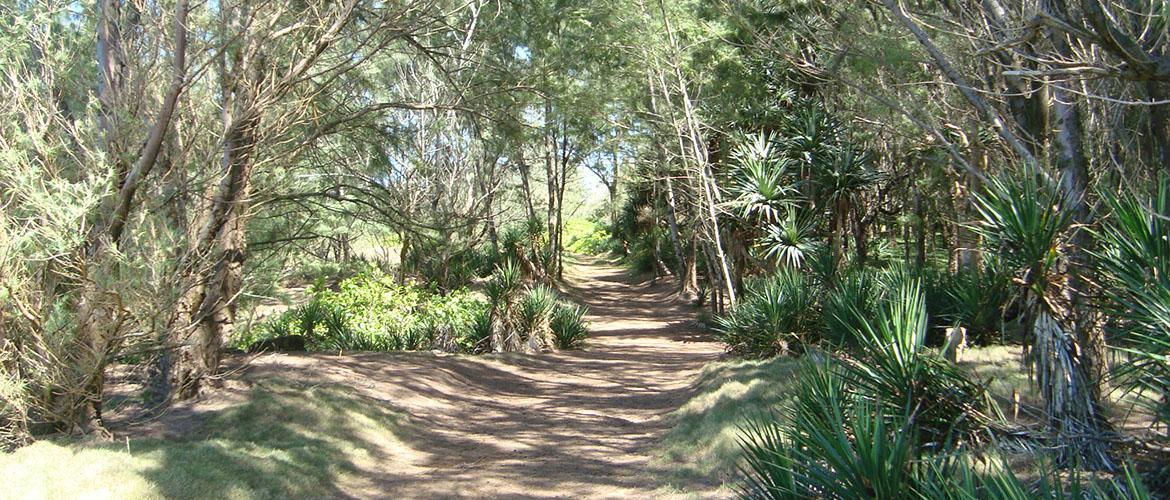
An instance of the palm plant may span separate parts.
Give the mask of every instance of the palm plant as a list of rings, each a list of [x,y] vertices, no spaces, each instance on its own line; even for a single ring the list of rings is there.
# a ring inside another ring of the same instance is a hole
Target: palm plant
[[[846,389],[847,383],[833,363],[823,364],[808,363],[802,368],[793,406],[787,415],[788,424],[783,426],[774,421],[755,421],[745,427],[740,443],[745,459],[739,489],[741,498],[765,499],[826,498],[850,499],[857,498],[910,498],[914,496],[913,466],[918,450],[913,427],[906,418],[893,418],[864,400],[859,400]]]
[[[767,223],[779,222],[782,210],[792,204],[796,189],[786,181],[788,160],[778,155],[773,146],[773,137],[765,134],[756,134],[749,137],[739,143],[731,154],[737,166],[733,174],[733,181],[729,190],[734,197],[731,204],[741,210],[742,218],[750,220],[755,219]]]
[[[492,311],[491,306],[475,310],[463,333],[457,337],[457,341],[461,350],[471,353],[477,353],[482,352],[490,348],[490,341],[492,333]]]
[[[861,194],[879,181],[881,177],[879,173],[871,168],[871,158],[868,152],[846,140],[838,146],[830,148],[828,154],[818,157],[810,165],[812,169],[812,182],[817,204],[830,214],[830,247],[838,268],[843,261],[844,234],[852,212],[860,203]]]
[[[795,112],[787,116],[784,125],[784,148],[788,156],[803,165],[807,166],[813,164],[827,152],[829,148],[837,145],[843,133],[843,128],[833,115],[825,111],[820,106],[804,103],[797,107]]]
[[[800,351],[802,347],[817,342],[816,334],[819,328],[818,301],[813,288],[805,280],[803,274],[790,270],[782,270],[771,276],[748,284],[744,298],[729,314],[716,318],[716,336],[727,345],[731,351],[750,356],[765,357],[786,353],[792,350]]]
[[[513,260],[509,259],[497,266],[484,288],[490,303],[490,321],[492,325],[491,348],[497,351],[510,351],[517,350],[519,346],[519,339],[515,336],[513,314],[518,295],[522,287],[522,278],[520,270]]]
[[[976,207],[983,219],[975,228],[1011,273],[1017,302],[1021,305],[1023,320],[1031,342],[1028,358],[1046,406],[1049,422],[1062,446],[1062,463],[1076,462],[1091,468],[1112,468],[1112,463],[1100,438],[1107,427],[1099,407],[1096,388],[1092,386],[1081,354],[1082,349],[1072,329],[1075,306],[1062,299],[1065,285],[1059,267],[1062,263],[1062,247],[1069,239],[1071,215],[1068,202],[1055,182],[1030,168],[1019,172],[990,179],[985,192],[976,196]]]
[[[584,318],[587,308],[567,303],[562,303],[555,306],[550,322],[550,329],[553,336],[553,345],[559,349],[571,349],[580,347],[588,335],[588,325]]]
[[[528,348],[533,351],[540,350],[548,344],[548,338],[550,331],[550,324],[555,310],[558,304],[557,294],[552,288],[546,285],[539,285],[531,288],[520,300],[515,310],[516,316],[515,325],[522,340],[528,342]]]
[[[853,344],[855,338],[847,333],[858,327],[855,323],[858,319],[865,321],[877,315],[881,288],[875,273],[867,270],[855,270],[844,274],[826,294],[823,303],[823,335],[830,343],[840,346]],[[831,273],[832,265],[831,259],[822,257],[819,262],[824,273]]]
[[[1010,301],[1010,284],[996,265],[989,265],[981,269],[963,269],[956,273],[936,277],[941,289],[937,295],[938,302],[937,307],[939,317],[950,325],[962,326],[966,328],[970,339],[977,343],[986,344],[994,340],[996,334],[1002,335],[1003,325],[1003,313]]]
[[[875,316],[852,308],[853,320],[845,322],[853,325],[848,332],[860,348],[860,355],[841,363],[853,384],[867,398],[890,414],[912,416],[919,431],[933,448],[946,447],[953,438],[971,439],[990,420],[989,413],[994,407],[981,388],[973,383],[955,367],[923,351],[928,324],[925,300],[919,279],[900,274],[890,286],[890,292]]]
[[[1131,358],[1118,373],[1131,387],[1152,392],[1160,397],[1157,414],[1162,422],[1170,422],[1170,316],[1170,183],[1163,178],[1156,193],[1147,200],[1133,194],[1104,197],[1113,214],[1099,234],[1105,249],[1097,255],[1106,274],[1107,284],[1105,290],[1111,300],[1110,308],[1123,322],[1124,345],[1118,348]]]
[[[790,208],[787,212],[785,217],[774,224],[766,227],[764,236],[759,243],[764,252],[765,257],[772,259],[782,265],[793,269],[800,268],[808,257],[817,247],[817,242],[814,238],[815,220],[809,212],[801,212]]]
[[[851,390],[855,373],[832,361],[822,363],[808,362],[801,367],[792,405],[778,418],[754,419],[742,428],[739,443],[744,458],[736,488],[741,499],[796,499],[813,498],[858,500],[876,498],[972,499],[986,498],[1012,500],[1083,498],[1152,498],[1133,467],[1126,467],[1115,478],[1084,478],[1077,470],[1068,475],[1049,464],[1042,464],[1038,478],[1026,481],[986,454],[975,455],[968,446],[924,447],[919,444],[923,432],[916,412],[906,413],[876,402],[866,388]]]

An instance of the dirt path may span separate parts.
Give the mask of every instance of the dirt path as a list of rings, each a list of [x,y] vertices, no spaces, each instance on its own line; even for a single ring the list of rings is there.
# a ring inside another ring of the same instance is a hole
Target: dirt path
[[[721,346],[697,333],[690,323],[695,311],[670,301],[671,286],[636,283],[622,269],[592,260],[574,266],[567,275],[566,293],[590,308],[591,338],[585,350],[539,355],[450,356],[429,354],[267,355],[252,362],[246,378],[295,375],[298,380],[344,383],[406,415],[411,424],[403,440],[364,468],[346,489],[358,496],[423,497],[644,498],[665,493],[649,453],[666,426],[664,417],[690,399],[692,380],[704,364],[719,357]]]

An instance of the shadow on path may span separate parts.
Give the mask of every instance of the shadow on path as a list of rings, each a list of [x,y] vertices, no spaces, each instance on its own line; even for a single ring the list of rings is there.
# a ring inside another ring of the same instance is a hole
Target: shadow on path
[[[569,297],[588,306],[592,333],[585,349],[537,355],[501,354],[475,357],[426,353],[393,353],[266,355],[253,361],[241,377],[248,382],[284,377],[309,387],[343,385],[373,405],[402,416],[398,443],[380,445],[383,459],[356,465],[341,488],[346,494],[361,497],[429,498],[444,497],[590,498],[605,497],[641,498],[662,493],[662,475],[651,462],[649,452],[666,428],[665,416],[689,400],[698,370],[722,354],[721,345],[699,333],[692,324],[693,309],[672,302],[672,286],[664,282],[654,286],[629,278],[622,269],[589,259],[569,269],[563,290]]]

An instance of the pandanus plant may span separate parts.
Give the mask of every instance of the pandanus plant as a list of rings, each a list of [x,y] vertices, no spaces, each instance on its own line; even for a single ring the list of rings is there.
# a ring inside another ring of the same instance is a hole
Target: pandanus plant
[[[1105,195],[1105,200],[1112,213],[1098,235],[1104,247],[1097,256],[1105,273],[1105,291],[1110,300],[1107,306],[1121,322],[1121,351],[1131,359],[1118,370],[1121,379],[1137,390],[1151,392],[1157,396],[1156,414],[1163,423],[1170,422],[1170,180],[1162,179],[1155,194],[1148,198],[1131,193],[1119,196]]]
[[[1039,390],[1045,402],[1048,419],[1060,445],[1060,462],[1095,469],[1112,469],[1113,465],[1102,439],[1108,430],[1097,397],[1075,328],[1087,328],[1076,320],[1078,316],[1077,305],[1067,300],[1067,246],[1072,238],[1070,202],[1054,180],[1032,167],[989,179],[985,192],[976,196],[976,207],[982,219],[974,229],[982,235],[993,254],[1002,260],[1006,270],[1011,273],[1016,303],[1020,306],[1029,342],[1026,360],[1032,367]]]

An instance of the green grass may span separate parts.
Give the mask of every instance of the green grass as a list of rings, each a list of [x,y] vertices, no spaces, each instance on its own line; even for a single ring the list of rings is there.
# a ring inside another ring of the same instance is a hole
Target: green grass
[[[665,436],[655,453],[656,466],[666,471],[667,481],[671,483],[686,483],[697,481],[715,486],[728,482],[735,472],[740,455],[738,441],[740,427],[752,418],[766,415],[788,400],[798,361],[792,358],[780,357],[766,360],[735,360],[712,363],[704,368],[697,381],[698,392],[691,400],[671,414],[672,428]]]
[[[330,497],[343,495],[346,476],[368,464],[384,460],[386,446],[399,442],[401,416],[382,409],[377,403],[338,386],[302,387],[287,381],[275,380],[253,389],[247,402],[209,417],[188,437],[178,440],[145,440],[89,445],[65,442],[42,441],[0,457],[1,498],[244,498]]]

